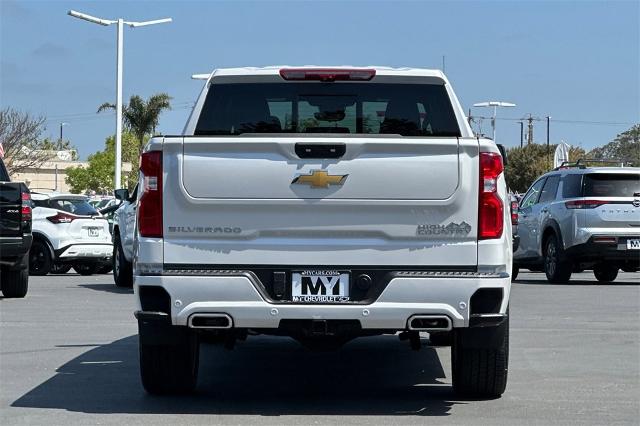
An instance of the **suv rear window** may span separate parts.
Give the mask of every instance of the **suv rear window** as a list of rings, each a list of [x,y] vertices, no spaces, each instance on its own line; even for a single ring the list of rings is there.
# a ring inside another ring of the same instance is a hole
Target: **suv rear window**
[[[49,207],[55,209],[65,211],[77,215],[94,215],[98,214],[95,208],[86,201],[85,200],[72,198],[69,199],[59,198],[49,200]]]
[[[633,197],[635,193],[640,193],[640,174],[605,174],[599,173],[585,175],[583,183],[583,195],[591,197],[605,196],[610,197]]]
[[[448,95],[443,85],[425,84],[349,83],[306,83],[253,83],[213,84],[210,88],[195,130],[196,135],[236,136],[245,133],[296,133],[385,134],[407,136],[438,137],[460,136],[460,130]]]

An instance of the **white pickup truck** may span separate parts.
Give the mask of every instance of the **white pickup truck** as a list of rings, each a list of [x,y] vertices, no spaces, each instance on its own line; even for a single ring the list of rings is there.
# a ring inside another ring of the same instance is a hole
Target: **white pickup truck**
[[[142,154],[133,267],[139,329],[141,374],[144,387],[150,393],[188,392],[196,387],[200,340],[215,341],[233,348],[234,341],[258,334],[291,336],[309,348],[331,349],[360,336],[396,334],[417,350],[425,341],[419,333],[429,333],[431,344],[451,344],[454,391],[484,397],[500,396],[506,388],[508,358],[508,312],[512,265],[511,230],[502,157],[494,141],[475,137],[449,82],[440,70],[372,68],[267,67],[216,70],[210,75],[181,135],[152,138]]]

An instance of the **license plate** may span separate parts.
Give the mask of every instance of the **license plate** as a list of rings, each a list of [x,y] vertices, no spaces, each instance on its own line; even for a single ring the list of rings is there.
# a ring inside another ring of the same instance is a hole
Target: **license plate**
[[[305,270],[301,271],[292,272],[292,301],[297,302],[318,303],[349,302],[349,283],[350,275],[348,271],[326,270]]]
[[[89,227],[88,230],[88,236],[91,237],[99,237],[100,233],[100,228],[94,227]]]
[[[631,239],[627,240],[627,249],[630,250],[640,250],[640,239]]]

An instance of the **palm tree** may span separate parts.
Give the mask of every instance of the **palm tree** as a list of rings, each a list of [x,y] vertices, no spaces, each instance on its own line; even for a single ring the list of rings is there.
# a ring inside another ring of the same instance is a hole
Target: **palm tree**
[[[140,153],[143,147],[144,139],[145,135],[149,134],[154,135],[158,123],[160,114],[165,110],[171,109],[170,102],[172,98],[167,93],[160,93],[152,96],[145,102],[142,98],[136,95],[131,96],[130,100],[128,105],[123,105],[123,121],[126,128],[134,134],[138,142]],[[104,103],[98,109],[98,113],[108,109],[115,109],[116,105],[109,103]]]

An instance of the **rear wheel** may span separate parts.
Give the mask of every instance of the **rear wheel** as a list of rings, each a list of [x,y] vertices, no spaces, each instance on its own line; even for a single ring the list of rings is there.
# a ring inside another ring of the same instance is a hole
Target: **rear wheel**
[[[503,394],[506,388],[508,369],[509,346],[508,342],[509,332],[508,317],[503,325],[491,330],[481,328],[456,330],[453,337],[453,343],[451,351],[452,357],[452,381],[454,390],[457,394],[487,398],[498,397]],[[473,333],[483,333],[480,339],[473,339]]]
[[[600,282],[610,282],[614,281],[617,277],[618,273],[618,268],[604,264],[600,264],[595,266],[593,271],[596,279]]]
[[[511,280],[514,281],[516,280],[519,273],[519,267],[514,265],[512,268],[512,275]]]
[[[88,276],[93,274],[96,273],[97,269],[98,269],[98,265],[94,263],[77,263],[73,264],[73,269],[79,274],[84,276]]]
[[[199,343],[197,335],[186,327],[185,327],[183,339],[178,343],[161,345],[155,344],[143,343],[147,336],[144,336],[144,329],[140,329],[140,341],[139,348],[140,370],[143,387],[149,394],[182,394],[191,392],[196,388],[199,360]]]
[[[6,298],[22,298],[26,296],[28,288],[28,281],[29,273],[27,269],[22,269],[18,270],[1,270],[1,280],[0,284],[3,295]]]
[[[549,282],[554,283],[567,283],[571,277],[572,271],[572,266],[570,262],[566,261],[563,257],[562,248],[556,235],[552,234],[546,239],[546,247],[544,257],[544,271]]]
[[[35,240],[33,243],[29,252],[29,275],[42,276],[47,274],[51,271],[53,264],[52,256],[49,248],[45,242],[41,240]]]
[[[133,283],[132,270],[132,264],[126,260],[123,252],[119,235],[117,234],[118,230],[115,230],[116,234],[114,239],[112,260],[113,264],[113,273],[116,286],[131,288]]]

